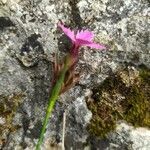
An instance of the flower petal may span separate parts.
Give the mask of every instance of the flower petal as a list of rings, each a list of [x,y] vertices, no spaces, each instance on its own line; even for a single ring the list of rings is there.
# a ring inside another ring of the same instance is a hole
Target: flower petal
[[[76,39],[76,44],[81,46],[86,44],[90,44],[92,43],[88,41],[83,39]]]
[[[58,22],[58,27],[60,27],[65,34],[73,41],[75,42],[75,35],[74,30],[73,32],[70,28],[66,28],[64,25],[65,24],[59,23]]]
[[[76,40],[82,40],[90,42],[93,40],[94,36],[93,32],[86,30],[85,31],[83,30],[79,31],[78,31],[76,35]]]

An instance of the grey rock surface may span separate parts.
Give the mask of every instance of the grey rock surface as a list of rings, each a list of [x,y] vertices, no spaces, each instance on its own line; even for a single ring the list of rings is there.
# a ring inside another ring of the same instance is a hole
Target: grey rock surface
[[[150,4],[149,0],[61,0],[57,1],[53,0],[0,0],[0,103],[4,112],[7,112],[7,115],[2,113],[0,117],[0,126],[2,126],[1,148],[5,150],[16,149],[16,150],[25,149],[32,150],[37,142],[43,119],[51,87],[51,83],[53,76],[53,70],[54,54],[58,53],[63,57],[69,46],[67,37],[62,36],[57,28],[58,21],[61,20],[67,25],[73,28],[79,29],[84,28],[88,28],[95,33],[95,41],[108,45],[109,50],[105,51],[90,50],[89,48],[81,48],[80,55],[80,59],[76,70],[80,73],[80,80],[78,85],[77,85],[61,96],[57,103],[46,132],[43,149],[61,149],[62,135],[62,120],[64,110],[68,111],[67,112],[65,145],[66,149],[101,149],[125,149],[130,147],[124,147],[127,141],[132,143],[131,149],[135,149],[146,150],[150,149],[149,140],[150,133],[147,129],[145,134],[140,130],[136,130],[129,126],[125,125],[126,133],[130,136],[125,136],[120,129],[117,137],[118,129],[113,135],[103,140],[91,136],[86,129],[91,117],[91,112],[87,109],[86,102],[86,91],[89,91],[94,86],[101,83],[112,71],[115,72],[123,64],[129,63],[136,66],[142,64],[150,68],[150,44],[149,39],[150,33]],[[11,129],[19,126],[13,133]],[[5,105],[5,98],[7,102]]]
[[[116,132],[110,135],[109,140],[110,140],[110,144],[108,149],[112,150],[127,149],[133,149],[146,150],[150,149],[150,131],[148,129],[144,128],[137,128],[137,129],[124,123],[121,123],[120,125],[119,123],[116,129]]]

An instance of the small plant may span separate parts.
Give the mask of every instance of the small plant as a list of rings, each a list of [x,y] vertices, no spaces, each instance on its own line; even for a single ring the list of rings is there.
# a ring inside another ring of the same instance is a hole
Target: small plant
[[[63,32],[70,38],[72,43],[72,47],[68,54],[65,57],[62,64],[55,64],[55,69],[54,67],[55,73],[55,82],[53,85],[47,108],[45,117],[43,122],[43,126],[41,132],[38,142],[36,146],[36,150],[40,150],[40,147],[43,141],[44,135],[48,121],[51,115],[53,109],[58,98],[60,94],[68,89],[78,80],[78,76],[74,74],[75,70],[75,67],[78,61],[79,49],[82,46],[87,46],[91,48],[101,49],[105,49],[107,48],[103,45],[99,44],[93,42],[94,35],[91,31],[85,30],[78,31],[76,32],[72,30],[69,28],[65,27],[63,23],[62,22],[58,24],[58,27],[62,29]]]

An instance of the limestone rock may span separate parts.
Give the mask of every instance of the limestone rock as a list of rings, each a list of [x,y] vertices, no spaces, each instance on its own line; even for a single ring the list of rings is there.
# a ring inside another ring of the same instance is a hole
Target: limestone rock
[[[4,131],[0,138],[0,142],[1,148],[5,150],[14,149],[33,149],[38,139],[51,87],[51,83],[53,76],[53,69],[54,55],[57,53],[62,58],[69,48],[70,44],[68,39],[60,34],[60,32],[57,28],[58,21],[61,20],[69,27],[77,29],[91,29],[95,34],[95,41],[106,44],[109,50],[104,51],[92,50],[88,48],[81,48],[80,53],[80,57],[77,70],[80,74],[80,80],[78,84],[61,96],[57,103],[53,114],[45,134],[43,149],[48,149],[53,146],[60,147],[62,140],[62,118],[64,110],[67,110],[67,121],[65,143],[66,149],[93,149],[107,149],[114,144],[123,149],[118,141],[110,140],[108,138],[99,140],[96,136],[93,136],[88,132],[87,127],[92,116],[87,107],[86,100],[86,91],[90,91],[95,85],[100,84],[111,74],[119,70],[122,65],[129,64],[136,66],[143,64],[150,68],[150,59],[149,24],[150,20],[149,15],[149,6],[150,4],[148,0],[71,0],[61,0],[57,1],[53,0],[0,0],[0,130]],[[148,141],[149,133],[142,135],[135,129],[131,128],[130,136],[134,136],[131,141],[134,143],[132,149],[142,148],[149,149]],[[145,136],[145,142],[138,143],[137,141]],[[129,85],[128,78],[124,78],[125,83]]]

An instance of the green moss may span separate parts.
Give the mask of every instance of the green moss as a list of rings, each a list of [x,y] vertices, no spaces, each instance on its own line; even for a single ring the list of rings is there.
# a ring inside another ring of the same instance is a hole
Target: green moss
[[[139,88],[141,87],[137,88],[136,86],[133,86],[130,92],[128,96],[127,94],[127,106],[126,110],[124,114],[124,119],[128,122],[132,123],[132,125],[134,125],[136,127],[142,126],[143,127],[150,127],[150,99],[149,99],[150,97],[147,95],[146,94],[143,89]]]
[[[87,129],[91,132],[90,133],[100,137],[104,137],[111,131],[115,129],[117,121],[122,120],[124,120],[136,127],[150,127],[150,81],[149,83],[150,77],[150,71],[149,69],[144,67],[140,67],[137,72],[140,74],[133,75],[132,78],[133,82],[129,85],[124,82],[124,80],[121,75],[122,74],[125,79],[130,79],[129,74],[131,74],[131,71],[126,68],[125,69],[114,74],[109,77],[99,86],[93,89],[93,96],[92,94],[93,101],[87,101],[88,108],[92,111],[93,115],[93,116],[90,123]]]
[[[150,86],[150,69],[143,65],[141,65],[140,68],[140,76],[143,82],[149,84]]]
[[[0,98],[0,117],[4,118],[4,124],[1,124],[0,127],[0,133],[1,133],[0,137],[0,141],[5,141],[5,139],[3,139],[3,134],[8,134],[6,133],[12,132],[18,129],[19,126],[15,126],[12,124],[12,120],[15,114],[19,104],[21,103],[22,97],[25,95],[18,93],[20,94],[9,95],[11,96],[5,96],[1,95]]]

